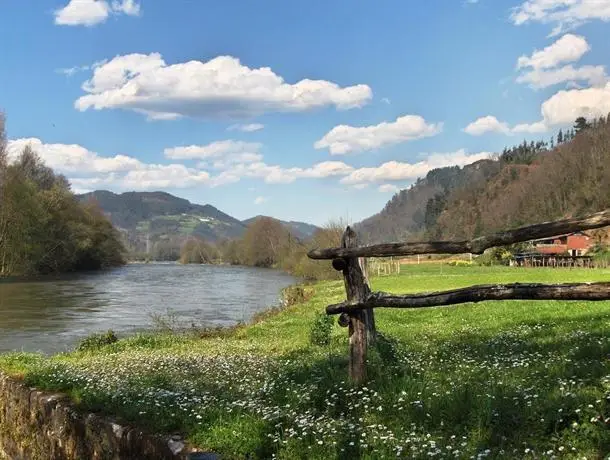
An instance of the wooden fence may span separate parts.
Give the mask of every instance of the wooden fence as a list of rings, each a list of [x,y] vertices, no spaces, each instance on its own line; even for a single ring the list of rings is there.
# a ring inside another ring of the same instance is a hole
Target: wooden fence
[[[374,257],[388,257],[424,254],[459,254],[466,253],[481,254],[489,248],[581,231],[610,226],[610,209],[580,218],[574,218],[528,226],[466,241],[448,241],[380,244],[368,246],[358,246],[356,233],[348,226],[343,234],[341,248],[314,249],[308,253],[309,258],[332,260],[333,267],[343,273],[347,298],[345,302],[328,306],[325,311],[330,315],[339,314],[339,325],[349,328],[349,374],[352,381],[359,383],[366,380],[366,363],[367,347],[375,341],[376,334],[374,308],[422,308],[492,300],[610,300],[610,282],[556,284],[552,285],[519,283],[492,285],[481,285],[441,292],[406,295],[394,295],[381,292],[372,293],[362,269],[364,265],[359,258]]]

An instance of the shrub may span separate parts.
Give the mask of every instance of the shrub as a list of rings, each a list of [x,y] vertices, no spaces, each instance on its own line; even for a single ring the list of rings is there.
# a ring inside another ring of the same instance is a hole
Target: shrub
[[[305,302],[309,300],[313,296],[314,292],[313,287],[307,287],[300,285],[298,286],[291,286],[283,289],[281,294],[282,300],[282,305],[286,307]]]
[[[455,260],[448,262],[449,267],[450,266],[463,267],[472,266],[475,264],[471,261],[461,260]]]
[[[107,345],[109,345],[118,341],[118,339],[113,330],[108,330],[107,332],[101,333],[96,333],[92,334],[80,341],[77,347],[77,351],[85,351],[96,350],[101,348]]]
[[[321,313],[316,315],[310,331],[310,340],[311,344],[319,346],[326,346],[330,344],[332,328],[333,326],[333,317],[325,314]]]

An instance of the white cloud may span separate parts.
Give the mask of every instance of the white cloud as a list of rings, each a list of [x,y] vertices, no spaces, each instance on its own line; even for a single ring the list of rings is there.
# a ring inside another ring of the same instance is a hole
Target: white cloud
[[[22,152],[26,145],[30,145],[32,148],[48,166],[62,173],[99,173],[122,172],[141,167],[144,165],[135,158],[123,155],[116,155],[112,157],[102,157],[77,144],[46,144],[37,138],[23,138],[9,141],[8,146],[9,157],[14,158]]]
[[[542,133],[547,132],[548,128],[544,122],[540,122],[528,123],[523,123],[515,125],[511,130],[511,133],[527,133],[531,134]]]
[[[517,70],[530,67],[534,69],[546,69],[555,67],[560,64],[577,61],[591,49],[584,37],[571,34],[566,34],[553,43],[542,50],[536,50],[530,57],[526,56],[519,57],[517,64]]]
[[[487,116],[481,117],[468,125],[463,131],[474,136],[480,136],[487,133],[498,133],[507,135],[511,135],[515,133],[537,133],[544,132],[548,129],[545,124],[540,122],[529,124],[519,124],[511,128],[508,123],[500,121],[494,116],[489,115]]]
[[[429,155],[426,159],[416,163],[410,163],[394,161],[390,161],[375,167],[364,167],[355,170],[345,177],[340,180],[341,184],[352,185],[364,183],[393,181],[402,180],[413,180],[426,174],[431,170],[436,168],[448,166],[461,166],[472,163],[479,160],[489,158],[491,153],[485,152],[469,154],[463,149],[452,153],[434,154]]]
[[[527,0],[513,10],[511,17],[512,21],[517,25],[521,25],[530,22],[537,22],[545,24],[553,24],[555,27],[550,35],[557,35],[568,29],[573,29],[591,20],[601,20],[605,22],[610,21],[610,0]]]
[[[105,22],[111,14],[123,14],[133,16],[139,16],[141,9],[140,4],[133,0],[113,1],[111,5],[107,0],[70,0],[66,6],[55,11],[55,23],[58,25],[65,25],[74,26],[78,25],[87,26],[91,26]]]
[[[210,144],[204,145],[195,145],[167,148],[164,150],[164,154],[167,158],[174,159],[198,159],[221,158],[228,155],[251,153],[256,153],[260,151],[262,144],[258,143],[230,140],[224,140],[222,141],[216,141]]]
[[[385,97],[384,96],[381,100],[381,102],[386,104],[389,105],[391,104],[391,102],[389,98]]]
[[[232,125],[227,128],[228,131],[232,131],[253,132],[258,131],[264,129],[264,125],[259,123],[252,123],[250,124],[236,124]]]
[[[528,83],[532,88],[537,89],[545,88],[551,86],[564,82],[569,82],[586,81],[589,85],[596,86],[603,85],[608,79],[604,66],[590,66],[590,65],[574,68],[571,64],[560,68],[548,70],[536,69],[519,76],[516,81],[519,83]]]
[[[595,88],[564,90],[560,91],[551,97],[542,104],[541,111],[544,123],[548,126],[558,125],[572,123],[577,118],[581,116],[588,118],[606,116],[610,111],[610,82],[603,87]]]
[[[507,123],[499,121],[496,117],[492,116],[485,116],[479,118],[464,128],[464,132],[474,136],[479,136],[489,132],[493,132],[505,134],[509,134],[511,130],[510,129]]]
[[[68,77],[70,77],[79,72],[85,71],[90,69],[90,66],[86,65],[84,66],[76,66],[69,68],[64,68],[56,69],[56,72],[59,73],[66,75]]]
[[[112,5],[112,9],[114,12],[121,13],[132,16],[139,16],[141,12],[141,5],[135,0],[124,0],[120,1],[116,0],[113,0]]]
[[[362,107],[372,99],[372,91],[368,86],[362,84],[343,88],[330,81],[305,79],[293,84],[287,83],[268,67],[253,69],[243,65],[238,59],[230,56],[220,56],[206,62],[192,61],[168,65],[157,52],[148,55],[136,54],[117,56],[109,61],[95,67],[92,78],[83,84],[83,90],[88,93],[77,100],[74,105],[78,110],[127,109],[147,115],[151,119],[175,119],[183,116],[207,118],[229,118],[250,117],[271,112],[296,112],[331,106],[344,110]]]
[[[243,177],[256,178],[263,179],[265,183],[276,184],[284,184],[291,183],[300,178],[319,179],[346,175],[353,171],[353,167],[342,162],[336,161],[327,161],[315,164],[308,168],[291,167],[287,168],[277,165],[269,165],[261,161],[262,162],[242,163],[232,165],[224,171],[218,177],[219,184],[226,183],[226,181],[230,181],[234,182]]]
[[[392,184],[383,184],[378,187],[378,191],[384,193],[395,193],[399,191],[399,187],[396,186]]]
[[[577,61],[591,49],[584,37],[571,34],[567,34],[559,38],[556,42],[541,50],[534,52],[531,57],[521,56],[517,61],[517,70],[529,69],[517,77],[516,82],[529,84],[534,89],[544,88],[565,82],[573,82],[584,81],[591,85],[603,85],[608,79],[604,66],[594,66],[588,65],[576,68],[572,65],[558,65]]]
[[[263,204],[268,201],[268,198],[263,196],[259,196],[255,198],[254,203],[255,205],[259,205]]]
[[[506,123],[498,122],[501,126],[509,127],[505,134],[520,133],[541,133],[547,131],[550,127],[564,125],[573,123],[575,119],[581,116],[590,119],[605,116],[610,113],[610,82],[604,86],[580,89],[561,90],[542,103],[541,110],[542,120],[532,123],[518,124],[511,128]],[[482,129],[469,133],[477,135],[492,131],[492,129],[486,130]],[[496,119],[490,116],[482,118]]]
[[[377,125],[362,127],[356,127],[345,125],[336,126],[313,145],[317,149],[329,149],[331,155],[341,155],[354,152],[358,152],[371,150],[426,137],[433,136],[441,132],[443,123],[433,124],[428,124],[423,117],[416,115],[406,115],[398,118],[393,122],[383,122]]]

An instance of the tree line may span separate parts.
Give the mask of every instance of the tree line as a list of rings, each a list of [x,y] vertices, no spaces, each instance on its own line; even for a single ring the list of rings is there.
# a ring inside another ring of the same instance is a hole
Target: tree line
[[[95,203],[79,203],[71,190],[68,180],[45,165],[39,156],[28,145],[14,158],[9,159],[4,115],[0,113],[0,276],[21,276],[100,269],[117,266],[125,263],[123,247],[118,233]]]
[[[226,239],[214,244],[196,237],[191,237],[180,247],[180,263],[229,264],[282,269],[297,276],[307,279],[329,279],[338,277],[337,273],[329,264],[323,264],[310,260],[306,255],[309,250],[314,248],[339,246],[345,226],[339,221],[329,223],[315,232],[310,239],[305,241],[294,236],[292,232],[278,220],[268,217],[259,217],[253,223],[249,225],[242,238],[236,239]]]

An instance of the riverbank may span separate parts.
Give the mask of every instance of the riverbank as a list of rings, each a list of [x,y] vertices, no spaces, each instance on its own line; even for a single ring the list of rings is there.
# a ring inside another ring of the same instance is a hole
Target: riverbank
[[[610,449],[610,302],[494,302],[415,311],[378,311],[377,326],[386,338],[370,356],[370,381],[365,388],[352,389],[346,381],[347,331],[333,324],[329,346],[310,344],[311,325],[326,305],[344,299],[343,282],[324,282],[314,285],[315,293],[308,301],[287,307],[249,326],[197,336],[162,333],[137,335],[101,348],[46,358],[30,354],[11,354],[0,357],[0,369],[38,388],[68,393],[81,410],[110,414],[155,432],[184,435],[191,444],[235,459],[251,454],[258,458],[385,458],[401,456],[453,458],[483,457],[498,458],[602,458]],[[592,281],[608,280],[609,270],[514,269],[498,267],[441,267],[404,267],[399,276],[372,278],[372,289],[393,292],[412,292],[463,287],[474,283]]]

